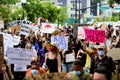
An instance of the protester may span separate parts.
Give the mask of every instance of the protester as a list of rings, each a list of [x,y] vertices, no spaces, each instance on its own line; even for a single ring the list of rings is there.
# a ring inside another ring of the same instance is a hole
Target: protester
[[[82,49],[79,49],[78,54],[77,52],[77,57],[75,58],[80,59],[83,63],[85,67],[86,61],[86,57],[87,57],[85,53]]]
[[[42,43],[42,46],[43,48],[39,50],[37,55],[40,63],[40,65],[39,63],[40,67],[42,67],[44,62],[45,62],[45,53],[49,52],[48,51],[46,48],[46,41]]]
[[[35,79],[34,75],[39,74],[45,74],[46,73],[45,69],[44,69],[40,67],[39,66],[38,62],[35,60],[34,59],[31,63],[31,67],[28,69],[27,69],[25,77],[25,80],[29,80],[32,79],[30,78]]]
[[[91,79],[90,75],[85,73],[83,69],[84,65],[84,64],[80,59],[76,59],[73,63],[73,71],[72,71],[68,73],[67,73],[66,77],[67,75],[67,80],[91,80]]]
[[[110,70],[102,66],[103,67],[96,68],[93,75],[93,80],[112,80],[112,75]]]
[[[69,45],[68,48],[68,50],[63,50],[62,53],[63,60],[62,65],[62,72],[68,72],[72,71],[72,64],[75,58],[75,53],[73,49],[72,50],[72,46]],[[73,54],[70,56],[74,57],[74,59],[70,61],[67,61],[68,57],[71,57],[66,55],[70,55],[68,54]]]
[[[4,59],[4,63],[3,63],[1,68],[0,69],[0,80],[13,80],[13,79],[10,74],[9,67],[7,65],[5,60]]]
[[[111,71],[111,73],[114,73],[115,68],[114,63],[111,57],[108,57],[106,54],[106,49],[105,45],[99,45],[98,50],[98,56],[96,58],[92,59],[91,63],[90,74],[93,74],[91,75],[92,77],[95,69],[100,67],[103,66],[107,69]]]
[[[46,47],[48,51],[45,55],[45,66],[46,64],[50,73],[55,72],[61,72],[61,58],[59,54],[59,50],[56,43],[50,43],[52,44],[47,44]]]

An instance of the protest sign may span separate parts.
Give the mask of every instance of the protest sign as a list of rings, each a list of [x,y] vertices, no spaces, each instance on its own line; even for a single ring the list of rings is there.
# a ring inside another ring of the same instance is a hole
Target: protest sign
[[[3,40],[3,36],[4,35],[0,34],[0,69],[2,65],[4,60],[4,50],[3,45],[4,47]]]
[[[20,41],[20,37],[18,36],[13,36],[13,45],[18,45]]]
[[[74,62],[75,61],[75,57],[72,53],[70,54],[66,54],[66,63],[70,62]]]
[[[42,23],[41,30],[40,28],[41,32],[46,33],[52,33],[56,30],[57,26],[57,24],[44,23]]]
[[[4,28],[4,21],[0,21],[0,28]]]
[[[55,42],[58,46],[59,49],[68,49],[68,37],[64,36],[51,36],[51,43]]]
[[[78,34],[78,27],[83,27],[84,30],[84,28],[89,26],[89,24],[74,24],[73,27],[73,32],[76,37]]]
[[[21,27],[20,34],[27,35],[29,35],[29,32],[31,25],[25,24],[21,24]]]
[[[4,33],[0,33],[3,34],[3,38],[4,48],[4,54],[6,57],[7,53],[6,54],[7,47],[13,47],[13,38],[11,34]],[[8,45],[8,44],[9,44],[10,45]]]
[[[83,28],[82,27],[78,27],[78,38],[81,39],[85,39],[85,33]]]
[[[23,65],[19,64],[14,64],[14,71],[16,72],[21,71],[19,72],[24,71],[28,70],[27,69],[27,66],[22,64]]]
[[[34,58],[35,54],[33,51],[33,50],[26,49],[18,48],[12,48],[8,47],[7,50],[7,55],[10,61],[10,63],[15,64],[29,65],[30,65],[30,63],[33,56]]]
[[[93,42],[104,43],[105,39],[105,31],[103,30],[98,30],[88,29],[84,29],[85,33],[86,40],[89,41]]]

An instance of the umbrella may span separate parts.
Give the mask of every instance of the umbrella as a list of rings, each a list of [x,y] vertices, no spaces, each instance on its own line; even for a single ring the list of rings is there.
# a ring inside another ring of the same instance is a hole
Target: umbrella
[[[120,48],[113,48],[109,50],[108,49],[107,56],[109,56],[113,58],[113,60],[119,60],[120,58]]]

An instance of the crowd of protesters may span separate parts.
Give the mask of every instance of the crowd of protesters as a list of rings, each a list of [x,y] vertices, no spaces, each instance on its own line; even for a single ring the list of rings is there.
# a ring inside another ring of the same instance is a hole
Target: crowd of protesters
[[[69,80],[92,80],[90,79],[97,80],[113,80],[115,72],[116,73],[117,73],[118,80],[120,80],[120,60],[112,61],[114,60],[110,57],[106,55],[108,50],[114,48],[112,47],[119,48],[120,48],[120,34],[119,32],[115,32],[117,33],[116,35],[112,35],[114,28],[111,26],[113,25],[108,25],[106,33],[106,41],[109,40],[111,41],[111,45],[107,46],[106,47],[106,43],[102,44],[100,43],[96,43],[88,42],[84,39],[80,39],[76,36],[74,35],[73,30],[70,26],[69,28],[64,27],[62,31],[62,29],[59,29],[60,33],[58,34],[47,34],[43,33],[42,37],[40,34],[40,32],[39,30],[35,36],[35,32],[31,30],[29,36],[22,35],[18,34],[16,34],[16,32],[9,34],[16,35],[17,35],[21,37],[20,41],[18,45],[14,45],[15,48],[22,48],[31,49],[34,51],[35,55],[35,57],[31,59],[31,65],[27,66],[27,70],[22,72],[15,72],[14,70],[15,64],[12,64],[8,65],[5,60],[4,63],[1,69],[0,70],[1,71],[0,76],[0,80],[24,80],[22,79],[30,80],[31,77],[34,80],[33,74],[44,74],[58,72],[65,72],[67,73],[66,76],[68,79]],[[52,35],[57,35],[62,36],[60,35],[67,36],[68,38],[68,50],[65,50],[59,49],[56,43],[49,43],[51,42],[50,39]],[[71,54],[75,57],[75,61],[67,62],[66,63],[67,54]]]

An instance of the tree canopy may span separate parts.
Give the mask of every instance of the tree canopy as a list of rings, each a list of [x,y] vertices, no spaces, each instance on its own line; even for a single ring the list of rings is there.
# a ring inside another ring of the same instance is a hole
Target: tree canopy
[[[37,0],[29,0],[28,3],[23,5],[23,7],[27,13],[27,18],[31,21],[35,22],[36,20],[36,18],[42,17],[50,21],[50,22],[54,22],[54,21],[58,20],[62,21],[65,20],[67,14],[65,14],[62,12],[66,10],[66,9],[62,7],[58,8],[58,7],[49,2]]]
[[[16,19],[20,19],[20,18],[22,19],[26,17],[27,17],[27,19],[33,22],[37,22],[37,18],[42,17],[45,19],[46,19],[51,22],[55,22],[55,21],[59,20],[59,22],[63,22],[66,18],[67,16],[66,12],[67,14],[67,12],[66,8],[60,7],[55,6],[54,4],[48,1],[42,0],[27,0],[27,3],[22,3],[22,6],[15,6],[15,3],[19,1],[20,3],[20,0],[1,0],[0,3],[0,16],[2,19],[2,21],[3,19],[6,27],[8,23],[9,22]]]

